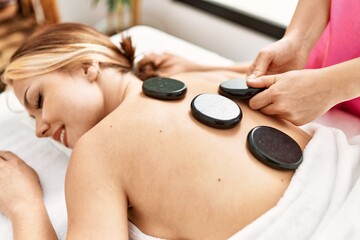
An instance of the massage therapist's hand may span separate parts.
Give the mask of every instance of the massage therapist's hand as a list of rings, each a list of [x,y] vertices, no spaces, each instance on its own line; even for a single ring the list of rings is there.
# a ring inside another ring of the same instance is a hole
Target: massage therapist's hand
[[[156,76],[167,77],[174,75],[178,73],[199,70],[201,70],[203,66],[195,63],[188,60],[172,54],[168,53],[158,54],[152,53],[144,56],[137,64],[137,74],[139,78],[144,80],[150,77]]]
[[[247,74],[250,78],[262,76],[262,75],[277,74],[293,70],[303,69],[306,63],[308,57],[309,51],[304,47],[300,41],[293,37],[284,37],[278,41],[271,44],[262,49],[258,54],[256,58],[248,70]]]
[[[254,87],[265,88],[269,88],[259,93],[249,100],[249,106],[255,110],[259,110],[263,113],[269,115],[273,115],[291,122],[296,125],[302,125],[311,121],[324,113],[337,103],[335,99],[336,94],[333,92],[337,90],[321,75],[321,70],[298,70],[294,71],[290,71],[283,74],[262,76],[254,79],[248,79],[248,84]]]
[[[42,192],[37,173],[22,160],[11,152],[4,151],[0,151],[0,211],[10,218],[17,216],[26,212],[41,200],[42,203]]]

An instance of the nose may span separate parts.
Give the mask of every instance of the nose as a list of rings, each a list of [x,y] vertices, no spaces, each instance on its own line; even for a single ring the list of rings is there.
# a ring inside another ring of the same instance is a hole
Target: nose
[[[43,137],[48,137],[48,130],[50,129],[50,125],[46,122],[40,117],[36,117],[36,136],[40,138]]]

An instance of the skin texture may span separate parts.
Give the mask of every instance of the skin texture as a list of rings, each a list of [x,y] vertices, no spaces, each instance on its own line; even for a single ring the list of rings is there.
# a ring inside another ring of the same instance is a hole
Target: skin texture
[[[65,144],[74,148],[66,178],[66,194],[69,222],[67,239],[127,239],[127,219],[131,221],[147,234],[167,239],[223,239],[232,235],[254,220],[276,204],[285,191],[293,175],[293,171],[281,171],[272,169],[262,164],[251,155],[246,147],[246,135],[254,127],[260,125],[274,126],[292,136],[303,149],[311,137],[287,122],[266,116],[249,108],[246,103],[239,102],[244,115],[241,123],[234,128],[226,130],[213,129],[198,122],[190,114],[190,102],[196,95],[206,92],[217,93],[219,84],[223,81],[241,76],[239,73],[226,71],[189,72],[171,76],[186,83],[188,91],[184,99],[177,101],[163,101],[152,99],[143,95],[141,90],[142,82],[131,74],[123,74],[111,68],[102,68],[95,62],[89,66],[75,69],[65,73],[55,72],[14,83],[14,90],[22,104],[26,90],[27,108],[30,114],[36,118],[36,132],[41,137],[56,136],[55,132],[63,126],[65,130]],[[35,215],[40,219],[48,234],[44,239],[53,239],[47,216]],[[41,108],[36,108],[37,97],[40,92],[43,96]],[[28,191],[35,192],[39,191],[39,184],[27,186]],[[28,231],[28,239],[41,239],[34,237],[37,231]],[[38,209],[41,204],[31,204],[29,200],[27,206]],[[9,218],[19,217],[20,212],[11,212]],[[36,194],[34,202],[41,202],[41,194]],[[24,181],[35,181],[29,176],[24,176]],[[1,211],[10,212],[5,207]],[[29,223],[25,221],[17,225]]]

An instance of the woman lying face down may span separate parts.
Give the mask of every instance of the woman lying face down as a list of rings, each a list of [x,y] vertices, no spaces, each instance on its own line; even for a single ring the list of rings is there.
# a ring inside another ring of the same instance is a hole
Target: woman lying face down
[[[36,134],[40,137],[51,137],[73,149],[66,178],[66,197],[68,212],[68,239],[128,239],[128,219],[148,235],[169,239],[224,239],[230,237],[274,206],[284,193],[293,175],[293,171],[282,171],[269,168],[253,157],[246,147],[246,138],[249,131],[256,126],[263,125],[271,126],[285,132],[293,138],[304,148],[310,137],[298,128],[286,122],[266,116],[249,109],[246,103],[237,102],[243,113],[242,122],[233,128],[224,130],[212,128],[197,121],[190,113],[190,102],[201,93],[217,93],[221,82],[241,76],[238,72],[222,70],[196,71],[177,73],[171,77],[186,83],[187,91],[185,98],[174,101],[164,101],[148,97],[142,93],[142,81],[132,73],[134,54],[130,37],[123,40],[120,49],[113,45],[108,37],[88,27],[76,24],[60,24],[50,26],[32,36],[15,54],[4,74],[5,81],[12,83],[16,95],[27,110],[36,120]],[[26,237],[32,234],[49,240],[53,235],[46,215],[32,214],[33,218],[40,219],[35,224],[48,230],[39,235],[40,227],[27,232]],[[30,217],[24,220],[13,221],[14,233],[21,237],[22,229],[15,226],[34,224]],[[22,213],[15,210],[6,211],[6,203],[1,210],[8,213],[10,219],[16,219]],[[43,202],[38,199],[37,203],[21,202],[32,209]],[[39,190],[34,185],[34,192]]]

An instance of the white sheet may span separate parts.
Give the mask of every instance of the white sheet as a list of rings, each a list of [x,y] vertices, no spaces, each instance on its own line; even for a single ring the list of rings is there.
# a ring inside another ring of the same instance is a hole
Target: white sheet
[[[0,149],[13,151],[21,157],[38,172],[44,191],[44,198],[51,219],[54,225],[60,240],[65,238],[67,219],[63,189],[64,179],[69,153],[51,140],[47,139],[37,139],[34,135],[33,122],[25,112],[19,113],[12,113],[6,105],[6,94],[0,94]],[[154,29],[143,26],[134,27],[128,32],[133,36],[134,42],[137,46],[137,54],[152,51],[162,52],[166,51],[174,53],[197,62],[216,65],[224,65],[232,63],[232,62],[216,54],[198,47]],[[355,181],[358,176],[359,168],[355,167],[351,180],[355,182],[351,192],[347,184],[348,197],[342,199],[327,215],[327,220],[323,223],[317,239],[334,239],[328,236],[339,236],[335,239],[352,239],[351,236],[356,236],[360,238],[358,235],[353,235],[347,236],[353,231],[357,233],[354,227],[360,229],[358,225],[344,224],[348,222],[352,223],[359,222],[359,201],[356,197],[360,196],[360,190],[359,183]],[[259,225],[266,225],[266,221],[279,210],[271,210],[257,221],[250,225],[243,231],[239,233],[240,238],[235,239],[247,239],[246,236],[251,236],[257,232],[256,227]],[[0,215],[0,240],[12,240],[11,226],[9,221],[4,217]],[[319,142],[319,144],[325,144],[319,153],[325,152],[330,145],[326,145],[331,138]],[[14,97],[12,93],[9,93],[13,108],[19,109],[18,105],[14,103]],[[343,189],[339,184],[333,194],[335,195]],[[350,161],[347,157],[343,156],[338,163]],[[325,181],[333,181],[334,175],[322,180]],[[114,35],[113,39],[116,43],[121,37]],[[132,228],[133,232],[141,235],[138,230]],[[300,221],[294,216],[293,221],[295,222]],[[340,137],[339,141],[344,142],[344,137]],[[319,172],[322,168],[314,168]],[[303,223],[306,227],[307,220]],[[324,165],[326,167],[328,163],[326,161]],[[349,177],[343,177],[349,181]],[[278,235],[273,239],[279,239]],[[317,159],[311,160],[316,163]],[[287,238],[290,239],[299,239],[297,238]],[[337,140],[336,136],[333,140]],[[313,145],[317,145],[315,141]]]

